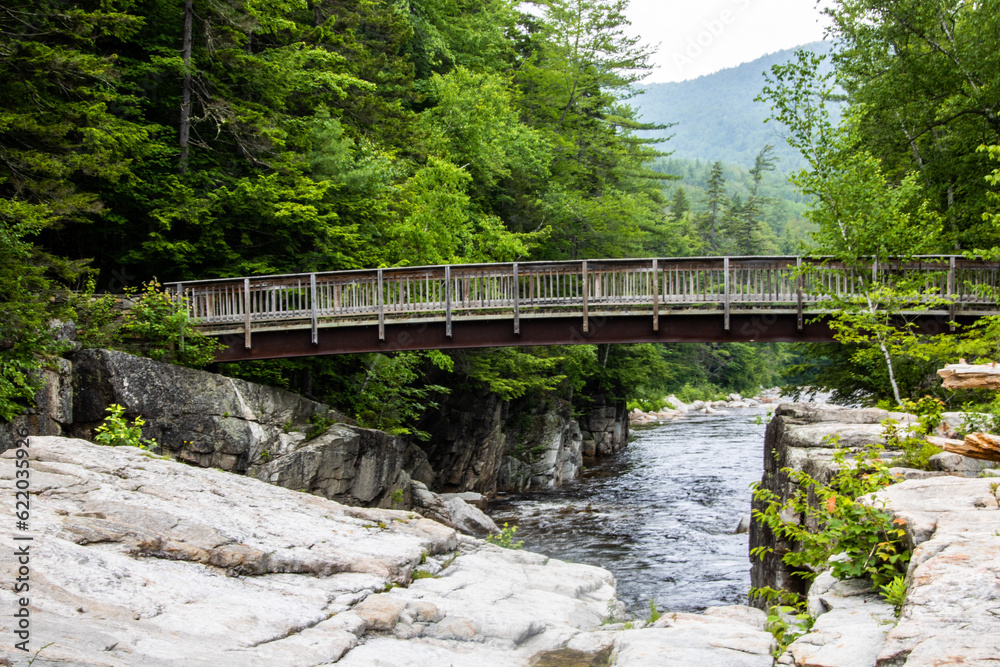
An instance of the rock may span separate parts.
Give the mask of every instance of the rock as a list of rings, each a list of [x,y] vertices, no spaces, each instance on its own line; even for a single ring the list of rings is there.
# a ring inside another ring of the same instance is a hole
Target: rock
[[[932,455],[928,462],[931,470],[953,473],[959,473],[969,476],[975,476],[984,470],[997,468],[997,462],[978,459],[947,451]]]
[[[745,623],[721,617],[677,613],[665,615],[650,628],[620,632],[615,642],[611,665],[625,667],[703,667],[707,665],[725,665],[729,667],[771,667],[773,660],[770,652],[775,645],[773,635]]]
[[[991,664],[1000,653],[1000,576],[995,563],[1000,545],[997,497],[994,483],[987,479],[971,479],[948,476],[933,479],[908,481],[888,487],[875,495],[872,500],[903,520],[914,549],[908,574],[909,588],[899,621],[889,632],[878,660],[879,665]]]
[[[26,414],[16,417],[10,422],[0,424],[0,453],[12,447],[19,438],[18,433],[24,431],[32,435],[59,435],[73,422],[72,364],[67,359],[52,359],[53,368],[43,368],[37,372],[40,376],[41,384],[34,397],[35,407],[28,410]]]
[[[727,396],[727,400],[733,402],[739,402],[743,400],[743,397],[738,393],[731,393]]]
[[[827,572],[819,575],[810,587],[807,604],[808,612],[816,618],[810,631],[792,643],[785,653],[792,658],[792,664],[822,667],[873,667],[884,643],[886,632],[895,619],[893,608],[872,591],[870,582],[863,580],[838,580]]]
[[[730,605],[726,606],[708,607],[703,613],[703,615],[717,618],[722,618],[727,619],[745,624],[762,631],[766,631],[767,619],[767,614],[762,610],[743,605]]]
[[[592,397],[588,408],[578,420],[583,442],[582,448],[583,456],[608,456],[620,450],[627,444],[628,436],[629,417],[624,402],[612,403],[607,395],[599,394]],[[593,441],[593,446],[589,445],[589,441]]]
[[[837,442],[841,447],[862,447],[871,443],[882,443],[882,420],[893,418],[903,424],[913,423],[914,416],[874,409],[852,409],[822,404],[782,404],[777,407],[765,433],[764,466],[761,487],[784,499],[790,497],[797,487],[788,476],[786,469],[802,471],[821,481],[827,481],[837,468],[833,462],[834,446]],[[751,524],[749,541],[751,549],[763,546],[774,551],[767,552],[762,559],[753,559],[751,567],[751,585],[758,588],[771,587],[799,594],[804,593],[805,586],[801,577],[794,576],[778,555],[794,546],[776,538],[765,526],[755,521]],[[764,510],[764,504],[755,500],[752,506],[753,510]]]
[[[446,502],[452,498],[458,498],[462,500],[466,503],[475,507],[480,510],[485,511],[488,506],[488,499],[481,494],[473,492],[463,492],[459,493],[453,493],[441,494],[442,500]]]
[[[345,665],[524,665],[538,652],[561,648],[577,634],[596,632],[614,598],[614,578],[605,569],[559,562],[538,554],[506,550],[457,534],[454,530],[408,512],[344,506],[330,500],[269,485],[255,479],[160,459],[133,448],[112,448],[60,437],[32,437],[30,447],[31,482],[38,501],[32,503],[31,581],[32,651],[51,641],[36,661],[41,664],[245,667],[249,665],[311,666],[336,662]],[[11,496],[16,472],[12,451],[0,455],[0,489]],[[14,504],[0,504],[0,541],[14,545]],[[0,633],[0,655],[16,655],[13,632]],[[7,586],[0,590],[0,606],[13,610],[17,596]],[[437,568],[434,577],[410,580],[422,561]]]
[[[441,496],[453,524],[462,532],[470,535],[485,536],[490,534],[499,533],[499,529],[493,520],[477,508],[467,503],[460,497],[451,494],[447,497]]]
[[[752,520],[751,514],[744,514],[741,518],[738,524],[734,530],[733,529],[733,534],[739,534],[748,533],[749,531]]]
[[[218,467],[244,474],[252,465],[280,456],[304,438],[313,418],[326,418],[342,422],[346,420],[324,406],[289,392],[193,369],[162,363],[116,351],[87,349],[73,355],[73,435],[91,439],[94,427],[102,421],[110,404],[122,404],[127,417],[141,416],[146,420],[142,435],[156,440],[164,450],[187,462],[204,467]]]
[[[313,493],[345,504],[403,509],[410,506],[410,479],[402,468],[406,444],[402,439],[379,431],[335,424],[323,434],[311,440],[298,443],[297,447],[291,447],[278,457],[251,469],[251,474],[258,479],[287,488]]]
[[[435,470],[441,471],[430,486],[441,491],[452,492],[474,491],[489,497],[499,491],[517,491],[532,488],[553,488],[578,476],[582,468],[583,438],[579,424],[573,417],[573,408],[567,400],[555,399],[540,404],[529,400],[505,402],[490,394],[478,395],[472,392],[456,392],[443,401],[440,409],[429,415],[420,427],[432,436],[422,447]],[[601,445],[595,440],[593,451],[599,455]]]
[[[690,408],[690,406],[684,403],[674,395],[672,394],[664,398],[664,402],[669,406],[673,408],[682,412],[687,412]]]
[[[414,480],[411,484],[411,493],[413,509],[428,518],[454,528],[456,527],[442,497],[430,491],[425,484]]]

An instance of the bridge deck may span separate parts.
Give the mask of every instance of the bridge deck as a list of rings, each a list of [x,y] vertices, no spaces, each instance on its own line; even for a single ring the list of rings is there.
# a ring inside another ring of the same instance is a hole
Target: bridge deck
[[[633,333],[618,341],[679,339],[678,327],[687,327],[694,340],[771,340],[830,339],[829,329],[808,324],[809,317],[822,313],[830,296],[849,297],[858,293],[862,276],[833,262],[790,257],[713,257],[541,262],[414,267],[266,276],[170,283],[171,290],[186,301],[189,312],[206,334],[221,336],[230,345],[219,360],[365,351],[500,345],[535,345],[570,337],[569,342],[607,342],[607,322],[632,322]],[[864,281],[886,282],[902,275],[917,282],[923,292],[910,306],[913,315],[942,322],[996,313],[997,305],[992,296],[1000,285],[1000,263],[976,261],[953,256],[938,256],[902,263],[877,264],[864,270]],[[775,328],[775,321],[794,323],[793,330],[785,325]],[[400,337],[419,341],[399,346]],[[767,319],[769,325],[763,335],[759,324]],[[671,333],[660,331],[665,318]],[[469,341],[461,334],[477,331]],[[568,334],[576,322],[578,335]],[[708,329],[696,322],[714,322]]]

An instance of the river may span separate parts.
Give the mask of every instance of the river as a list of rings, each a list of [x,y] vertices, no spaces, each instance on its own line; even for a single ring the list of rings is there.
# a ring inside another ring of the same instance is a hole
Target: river
[[[550,493],[514,494],[492,501],[490,513],[498,524],[518,525],[516,538],[524,541],[524,548],[564,560],[601,566],[616,574],[619,597],[639,619],[648,616],[650,598],[661,611],[700,611],[710,606],[745,603],[749,582],[748,535],[733,533],[743,516],[750,513],[751,484],[761,478],[764,425],[754,422],[767,415],[766,405],[759,408],[724,410],[714,415],[693,414],[665,424],[634,428],[629,445],[620,453],[584,470],[581,480]]]

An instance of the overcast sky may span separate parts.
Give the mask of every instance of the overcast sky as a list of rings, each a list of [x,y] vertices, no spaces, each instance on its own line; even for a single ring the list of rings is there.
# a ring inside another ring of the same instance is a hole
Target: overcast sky
[[[814,0],[631,0],[628,16],[634,31],[648,44],[659,45],[655,61],[657,67],[645,83],[679,81],[694,78],[758,58],[763,55],[821,39],[826,22]]]

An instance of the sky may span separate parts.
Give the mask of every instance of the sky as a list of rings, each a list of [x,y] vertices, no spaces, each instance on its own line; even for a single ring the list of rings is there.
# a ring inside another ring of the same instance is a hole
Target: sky
[[[654,60],[657,67],[644,82],[653,83],[687,80],[756,59],[766,54],[822,39],[826,20],[813,0],[631,0],[628,13],[634,31],[646,44],[659,45]]]

